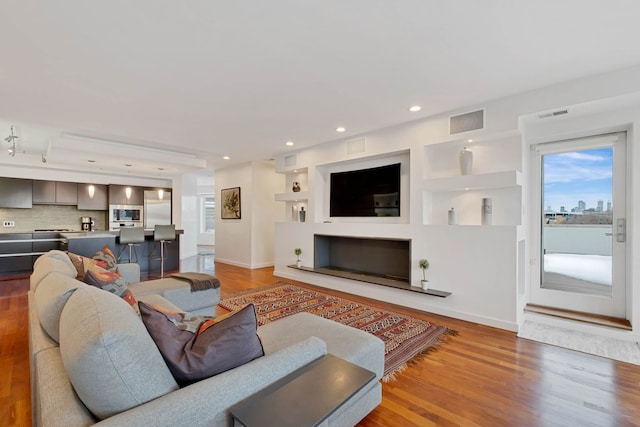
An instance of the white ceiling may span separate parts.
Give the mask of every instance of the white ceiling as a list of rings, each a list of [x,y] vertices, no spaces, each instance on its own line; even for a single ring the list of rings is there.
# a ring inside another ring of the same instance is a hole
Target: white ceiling
[[[3,2],[0,32],[0,136],[4,139],[12,123],[18,125],[25,153],[9,159],[4,146],[0,153],[0,163],[39,162],[41,151],[49,154],[48,168],[105,168],[126,171],[125,161],[141,175],[158,175],[157,167],[165,167],[167,175],[193,168],[192,158],[205,159],[209,168],[268,158],[277,153],[346,137],[572,79],[640,64],[640,2],[633,0],[549,0],[527,1],[499,0],[374,0],[320,1],[274,0],[268,1],[162,0],[68,1],[8,0]],[[142,157],[108,141],[169,150]],[[92,150],[103,143],[104,149],[94,164],[86,164]],[[414,103],[424,107],[418,114],[407,111]],[[344,135],[334,132],[338,124],[348,128]],[[296,144],[292,149],[283,144],[290,140]]]

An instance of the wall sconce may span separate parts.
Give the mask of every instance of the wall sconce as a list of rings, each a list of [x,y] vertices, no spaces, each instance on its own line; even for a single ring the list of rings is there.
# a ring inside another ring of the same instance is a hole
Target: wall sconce
[[[163,189],[159,189],[158,192],[158,196],[159,200],[163,200],[164,195],[164,191]]]
[[[88,188],[88,194],[91,199],[93,199],[95,194],[95,186],[93,185],[89,185]]]
[[[130,199],[132,190],[131,187],[127,187],[126,186],[125,193],[127,200]]]

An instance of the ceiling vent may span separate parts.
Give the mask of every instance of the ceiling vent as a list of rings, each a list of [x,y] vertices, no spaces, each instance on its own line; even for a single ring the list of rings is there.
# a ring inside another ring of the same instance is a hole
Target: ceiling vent
[[[538,118],[542,119],[561,115],[568,114],[568,110],[566,109],[562,109],[564,110],[559,110],[551,112],[540,114],[539,113]]]
[[[484,109],[475,111],[455,116],[451,116],[449,120],[449,134],[451,135],[476,130],[484,129]]]

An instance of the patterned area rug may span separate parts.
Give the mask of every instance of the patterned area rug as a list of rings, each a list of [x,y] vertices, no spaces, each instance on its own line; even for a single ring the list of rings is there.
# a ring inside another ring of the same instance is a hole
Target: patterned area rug
[[[222,299],[219,305],[228,310],[237,310],[249,303],[254,303],[260,325],[300,312],[305,311],[371,333],[385,342],[385,358],[384,381],[393,379],[393,375],[403,369],[408,362],[435,349],[435,346],[441,343],[444,336],[454,332],[443,326],[434,324],[405,315],[359,303],[346,299],[290,284],[281,282],[258,289],[242,291]]]

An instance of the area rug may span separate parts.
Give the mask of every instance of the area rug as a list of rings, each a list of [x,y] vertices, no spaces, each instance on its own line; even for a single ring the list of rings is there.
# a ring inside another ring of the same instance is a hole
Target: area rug
[[[445,335],[453,333],[449,328],[405,315],[371,306],[321,292],[283,282],[257,289],[241,291],[222,299],[218,305],[234,312],[249,303],[254,303],[260,325],[300,312],[308,312],[370,333],[381,339],[385,344],[385,364],[383,381],[394,379],[394,374],[405,368],[407,363],[434,350],[436,345],[441,344]]]

